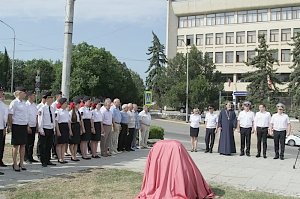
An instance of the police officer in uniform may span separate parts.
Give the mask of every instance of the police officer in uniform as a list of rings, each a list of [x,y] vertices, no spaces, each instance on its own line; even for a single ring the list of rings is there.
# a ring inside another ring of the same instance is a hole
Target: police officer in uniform
[[[251,135],[253,132],[254,134],[254,119],[255,115],[254,114],[250,109],[251,104],[249,101],[245,101],[243,104],[243,106],[244,110],[240,112],[238,117],[237,119],[238,121],[237,126],[237,130],[240,132],[241,142],[240,156],[244,156],[245,154],[244,149],[245,151],[245,142],[246,144],[246,155],[249,156],[250,156]]]
[[[38,125],[40,137],[40,160],[42,164],[43,167],[47,167],[47,165],[54,165],[52,166],[56,165],[50,161],[51,157],[51,149],[53,142],[53,138],[55,131],[55,115],[53,107],[51,105],[53,102],[53,97],[49,91],[44,97],[46,98],[46,104],[39,109],[38,114]]]
[[[291,125],[290,120],[287,114],[284,113],[285,105],[281,103],[279,103],[276,105],[277,109],[277,113],[272,116],[270,124],[270,129],[271,131],[274,136],[274,143],[275,155],[274,159],[279,159],[284,160],[285,142],[286,136],[290,135],[291,131]],[[279,143],[280,145],[280,154],[279,151]]]

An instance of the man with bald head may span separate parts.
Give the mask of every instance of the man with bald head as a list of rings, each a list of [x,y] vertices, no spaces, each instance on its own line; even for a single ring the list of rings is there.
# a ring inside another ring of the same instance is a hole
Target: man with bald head
[[[113,115],[113,130],[111,134],[110,150],[112,154],[116,154],[118,153],[117,149],[118,147],[118,141],[120,130],[121,124],[120,126],[121,120],[120,105],[120,101],[118,98],[114,99],[114,100],[110,109]]]

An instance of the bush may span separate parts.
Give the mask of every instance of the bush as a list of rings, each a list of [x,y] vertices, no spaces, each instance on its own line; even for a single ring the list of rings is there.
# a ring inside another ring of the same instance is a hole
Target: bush
[[[164,138],[164,129],[162,127],[156,126],[150,126],[149,137],[149,139],[159,139],[163,140]]]

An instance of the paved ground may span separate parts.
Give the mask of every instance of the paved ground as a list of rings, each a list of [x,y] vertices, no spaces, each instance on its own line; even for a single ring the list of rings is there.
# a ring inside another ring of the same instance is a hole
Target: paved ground
[[[217,153],[207,154],[200,150],[198,153],[189,153],[198,166],[203,175],[208,182],[220,183],[226,185],[232,186],[246,190],[255,190],[268,192],[291,196],[300,197],[300,161],[295,170],[292,167],[296,158],[290,157],[283,161],[279,160],[273,160],[271,157],[271,151],[267,153],[269,157],[267,159],[251,157],[242,157],[235,155],[230,157],[226,156],[222,156]],[[21,184],[49,177],[58,176],[65,178],[69,177],[66,174],[73,172],[84,172],[86,169],[99,167],[110,168],[128,169],[135,171],[143,172],[147,155],[149,150],[138,150],[134,152],[127,152],[108,158],[95,159],[90,161],[81,160],[80,162],[70,163],[63,166],[60,165],[46,168],[42,168],[40,164],[27,165],[28,171],[17,173],[13,171],[11,167],[4,169],[5,176],[0,176],[0,188],[3,190],[13,188],[17,184]],[[159,124],[168,126],[179,129],[184,128],[187,124],[180,124],[157,120],[152,123]],[[180,138],[180,134],[174,130],[175,134],[168,133],[165,139],[175,139]],[[180,139],[185,146],[189,146],[188,139]],[[203,148],[203,143],[200,147]]]

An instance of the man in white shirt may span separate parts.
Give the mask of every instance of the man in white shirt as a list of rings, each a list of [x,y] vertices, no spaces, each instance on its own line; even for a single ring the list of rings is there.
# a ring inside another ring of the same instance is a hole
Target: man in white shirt
[[[27,107],[28,107],[29,117],[29,124],[28,122],[29,127],[28,132],[27,143],[25,147],[25,160],[30,163],[34,162],[38,162],[38,161],[33,159],[33,151],[35,139],[35,137],[37,130],[37,118],[38,110],[36,104],[34,103],[35,97],[36,97],[35,92],[27,92],[27,95],[28,99],[26,103]]]
[[[6,131],[8,116],[8,106],[3,103],[5,102],[3,102],[5,98],[4,93],[4,89],[0,84],[0,167],[6,167],[8,166],[3,163],[3,158],[5,143]],[[4,173],[0,172],[0,175],[4,175]]]
[[[243,104],[243,106],[244,110],[239,113],[237,127],[237,131],[239,131],[240,132],[241,142],[240,156],[244,156],[245,154],[245,141],[246,143],[246,154],[249,158],[250,154],[251,136],[252,133],[254,133],[254,114],[250,109],[251,104],[249,101],[245,101]]]
[[[208,108],[209,112],[206,114],[205,119],[206,133],[205,138],[206,148],[205,153],[210,152],[211,154],[213,149],[215,137],[215,133],[217,133],[218,119],[218,115],[216,114],[214,114],[214,107],[211,105],[209,105]]]
[[[112,151],[108,152],[109,143],[111,142],[111,133],[112,129],[113,115],[112,111],[110,111],[111,104],[111,100],[110,98],[106,98],[104,102],[104,104],[100,109],[103,118],[103,128],[104,134],[102,135],[100,144],[101,150],[101,155],[104,157],[111,156],[111,152]]]
[[[261,155],[261,142],[263,142],[263,157],[266,158],[267,158],[266,154],[267,146],[267,139],[268,131],[270,123],[271,117],[270,113],[266,111],[266,107],[264,104],[260,104],[262,105],[259,105],[259,112],[256,113],[254,120],[255,129],[257,134],[257,153],[256,157],[259,158]]]
[[[148,110],[148,106],[144,105],[143,109],[144,110],[139,113],[140,127],[141,125],[140,129],[139,144],[142,149],[145,148],[147,148],[147,144],[149,135],[149,131],[151,123],[151,116]]]
[[[41,110],[39,109],[41,108],[46,104],[46,100],[48,92],[44,92],[42,95],[42,97],[41,101],[37,106],[37,110]],[[40,148],[40,134],[38,134],[38,139],[36,153],[37,151],[37,156],[40,160],[40,150],[39,152]]]
[[[286,135],[287,136],[289,136],[291,132],[291,125],[290,120],[287,114],[284,113],[285,104],[279,103],[276,105],[277,109],[277,113],[272,116],[270,124],[270,130],[272,135],[273,132],[274,136],[274,141],[275,155],[274,159],[279,159],[284,160],[285,142]],[[279,142],[280,144],[280,155],[279,152]]]

